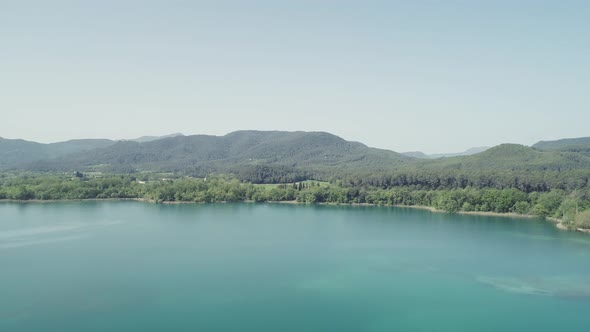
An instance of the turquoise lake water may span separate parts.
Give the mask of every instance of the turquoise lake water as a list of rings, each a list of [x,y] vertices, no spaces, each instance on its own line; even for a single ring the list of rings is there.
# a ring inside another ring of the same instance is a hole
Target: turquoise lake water
[[[470,331],[590,331],[590,235],[558,231],[551,223],[536,220],[442,214],[406,208],[315,206],[267,204],[160,205],[135,202],[69,202],[34,204],[0,203],[0,331],[82,332],[87,331]]]

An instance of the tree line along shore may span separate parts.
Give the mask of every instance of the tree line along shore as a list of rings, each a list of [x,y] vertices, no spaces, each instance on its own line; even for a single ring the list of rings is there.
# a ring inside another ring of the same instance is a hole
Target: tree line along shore
[[[356,185],[338,180],[330,182],[305,181],[283,184],[257,184],[241,181],[231,176],[220,175],[206,178],[147,178],[143,180],[131,175],[106,175],[99,177],[88,177],[80,173],[72,174],[38,174],[0,175],[0,200],[33,201],[107,199],[132,199],[159,202],[190,202],[203,203],[252,201],[257,202],[293,202],[313,204],[359,204],[393,206],[425,207],[440,211],[485,214],[509,214],[521,216],[533,216],[559,220],[561,228],[584,230],[590,229],[590,189],[577,189],[570,191],[559,189],[526,192],[516,188],[478,188],[474,187],[425,189],[414,186],[396,186],[387,188],[365,185]]]

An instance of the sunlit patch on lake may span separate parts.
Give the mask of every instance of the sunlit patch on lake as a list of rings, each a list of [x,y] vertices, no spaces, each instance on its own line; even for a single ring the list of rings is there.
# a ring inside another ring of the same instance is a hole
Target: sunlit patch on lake
[[[590,277],[567,276],[545,277],[515,278],[517,277],[491,277],[481,276],[476,278],[478,282],[485,284],[506,292],[530,295],[569,297],[587,298],[590,299]]]

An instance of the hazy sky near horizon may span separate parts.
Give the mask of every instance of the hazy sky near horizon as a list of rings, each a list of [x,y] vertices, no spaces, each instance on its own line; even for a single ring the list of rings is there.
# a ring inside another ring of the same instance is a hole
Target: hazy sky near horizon
[[[239,129],[327,131],[372,146],[400,151],[453,152],[476,146],[489,146],[506,142],[530,144],[540,140],[590,135],[590,1],[305,1],[23,1],[1,2],[0,7],[0,137],[52,142],[75,138],[125,138],[173,133],[221,135]]]

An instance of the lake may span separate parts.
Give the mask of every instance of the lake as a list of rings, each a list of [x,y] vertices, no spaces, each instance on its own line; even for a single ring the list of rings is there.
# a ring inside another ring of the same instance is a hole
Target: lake
[[[20,332],[147,331],[547,331],[588,331],[590,324],[590,235],[558,231],[552,224],[539,220],[445,214],[406,208],[342,206],[311,206],[280,204],[205,204],[163,205],[135,202],[67,202],[63,203],[0,203],[0,331]]]

